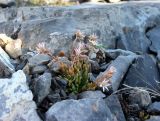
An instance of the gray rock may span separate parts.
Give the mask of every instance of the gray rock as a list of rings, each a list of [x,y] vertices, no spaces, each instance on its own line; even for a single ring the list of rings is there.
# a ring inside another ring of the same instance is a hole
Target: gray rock
[[[106,70],[107,72],[109,68],[113,66],[116,70],[116,71],[113,75],[110,80],[111,80],[111,83],[113,91],[115,91],[119,88],[120,84],[123,79],[124,75],[125,75],[129,68],[129,67],[135,59],[137,56],[130,55],[128,56],[118,56],[109,66]]]
[[[32,68],[32,74],[39,74],[45,72],[46,69],[47,71],[47,66],[43,65],[39,65]]]
[[[78,95],[79,100],[80,99],[87,98],[92,98],[96,99],[101,98],[105,98],[106,97],[105,94],[104,94],[100,91],[86,91],[81,93]]]
[[[28,86],[27,86],[25,74],[24,75],[23,71],[19,70],[12,75],[12,78],[8,79],[0,79],[0,99],[0,120],[7,121],[23,121],[21,120],[28,121],[41,121],[36,112],[36,106],[33,100],[32,101],[33,97],[32,92],[30,91]]]
[[[87,99],[75,100],[65,100],[57,103],[52,106],[46,113],[46,121],[115,121],[112,119],[112,115],[109,109],[105,103],[105,101],[101,99],[93,99],[85,98]],[[62,113],[59,113],[60,112]]]
[[[91,61],[91,71],[94,73],[99,73],[100,71],[100,66],[97,61]]]
[[[53,50],[59,50],[61,49],[66,51],[70,47],[73,33],[78,29],[87,34],[95,33],[99,38],[100,42],[108,48],[120,48],[125,50],[129,50],[135,52],[147,52],[149,47],[151,43],[149,39],[147,38],[145,33],[147,28],[158,24],[159,19],[160,2],[155,2],[147,1],[145,2],[124,2],[120,4],[88,4],[80,5],[69,7],[59,7],[61,8],[53,7],[27,7],[15,8],[11,10],[8,10],[0,12],[0,16],[2,15],[1,23],[0,28],[2,28],[0,32],[4,32],[9,35],[13,31],[16,20],[22,24],[22,28],[19,36],[24,42],[24,47],[35,47],[37,43],[43,42],[43,41],[47,43]]]
[[[145,121],[160,121],[160,116],[151,116],[151,118]]]
[[[159,39],[160,35],[159,34],[160,30],[160,26],[156,26],[158,27],[155,27],[149,31],[147,32],[147,36],[148,38],[151,42],[150,50],[153,50],[151,51],[158,53],[156,52],[160,51],[159,44],[160,46],[160,40]]]
[[[153,56],[149,55],[146,54],[146,55],[139,56],[131,66],[124,80],[124,84],[128,85],[132,87],[141,87],[148,88],[153,90],[158,91],[160,90],[159,85],[160,76],[158,72],[158,68],[157,67],[155,58]]]
[[[14,0],[0,0],[0,7],[4,8],[13,6],[14,4],[15,6],[16,1]]]
[[[109,58],[115,59],[119,56],[121,55],[122,56],[127,56],[131,55],[135,56],[136,54],[130,51],[128,51],[120,49],[109,49],[105,50],[105,52],[106,56],[111,57]]]
[[[28,63],[30,67],[32,67],[43,64],[47,64],[51,59],[51,57],[47,55],[43,54],[38,54],[30,58],[29,59],[29,63]]]
[[[129,95],[128,100],[129,100],[129,104],[138,104],[139,106],[139,107],[143,108],[149,106],[151,103],[151,98],[148,91],[142,90],[132,90]]]
[[[48,98],[53,104],[57,102],[61,101],[61,98],[59,94],[57,93],[53,94],[55,93],[51,94],[50,94],[47,96]]]
[[[1,69],[0,73],[0,77],[7,76],[15,72],[15,68],[14,67],[11,63],[11,62],[10,58],[4,50],[0,47],[0,69]]]
[[[66,89],[67,85],[67,80],[57,77],[55,78],[57,83],[60,87],[61,88]]]
[[[49,95],[51,85],[51,81],[52,77],[50,73],[44,73],[43,75],[39,76],[35,83],[34,90],[35,99],[38,104],[43,101],[44,98],[47,97],[48,93]]]
[[[105,99],[105,101],[107,105],[110,109],[110,110],[113,115],[113,116],[117,118],[117,121],[126,121],[125,116],[124,116],[122,108],[118,98],[117,95],[112,95],[108,97]]]
[[[147,111],[151,114],[160,114],[160,102],[155,102],[150,105],[149,106],[147,109]]]

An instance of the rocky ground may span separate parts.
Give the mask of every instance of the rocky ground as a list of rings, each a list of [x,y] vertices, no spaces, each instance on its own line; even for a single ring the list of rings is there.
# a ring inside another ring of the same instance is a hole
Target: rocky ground
[[[96,121],[160,121],[160,68],[160,15],[160,3],[158,0],[152,1],[147,0],[143,1],[136,1],[112,3],[88,3],[66,7],[46,6],[32,6],[16,7],[16,2],[9,0],[0,0],[0,29],[0,90],[0,120],[5,121]],[[74,71],[75,67],[83,69],[78,74]],[[85,60],[81,66],[77,65],[77,59],[82,59],[78,64]]]

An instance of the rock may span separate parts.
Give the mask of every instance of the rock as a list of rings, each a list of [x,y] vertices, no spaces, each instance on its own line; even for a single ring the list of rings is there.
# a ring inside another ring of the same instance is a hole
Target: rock
[[[95,99],[102,98],[106,97],[105,94],[104,94],[100,91],[87,91],[80,93],[78,96],[79,99],[88,98],[94,98]]]
[[[142,90],[132,90],[129,95],[128,100],[129,100],[129,104],[138,104],[139,106],[139,107],[143,108],[149,106],[151,103],[151,98],[148,91]]]
[[[53,94],[50,94],[47,96],[48,98],[53,104],[57,102],[61,101],[61,98],[59,94],[57,93]]]
[[[39,74],[45,72],[46,69],[47,71],[47,66],[43,65],[39,65],[32,68],[32,74]]]
[[[10,58],[4,50],[0,47],[0,70],[1,68],[0,74],[0,78],[11,75],[11,74],[15,72],[15,69],[13,65],[11,64],[10,59]]]
[[[160,52],[159,44],[160,46],[160,40],[159,39],[160,35],[159,34],[160,30],[160,26],[156,26],[158,27],[155,27],[147,32],[147,34],[146,34],[148,38],[151,42],[150,50],[157,53],[159,50]]]
[[[160,102],[155,102],[150,105],[149,106],[147,109],[147,113],[148,112],[151,114],[155,114],[153,115],[158,114],[160,114]]]
[[[46,113],[46,121],[113,121],[112,119],[112,115],[109,109],[105,104],[104,100],[100,99],[93,99],[85,98],[87,99],[75,100],[65,100],[57,103],[52,106]],[[62,113],[59,113],[60,112]]]
[[[95,76],[91,73],[89,73],[89,80],[90,82],[94,82],[96,80]]]
[[[16,40],[14,40],[10,42],[5,46],[5,50],[11,57],[16,59],[17,58],[22,55],[22,49],[21,51],[22,45],[22,40],[18,39]]]
[[[71,64],[71,63],[68,59],[67,57],[58,57],[58,61],[51,61],[48,65],[51,71],[56,72],[54,73],[59,73],[60,69],[61,68],[60,63],[63,63],[67,65],[68,66],[72,65]]]
[[[105,99],[105,101],[107,105],[110,109],[110,110],[113,115],[113,116],[117,118],[117,121],[126,121],[125,116],[124,116],[122,108],[118,98],[117,95],[112,95],[108,97]]]
[[[67,96],[66,92],[62,89],[60,89],[60,97],[61,95],[62,99],[66,99],[67,97]]]
[[[16,70],[22,70],[26,65],[28,61],[27,60],[23,60],[23,61],[18,64],[20,65],[17,65]]]
[[[12,39],[5,34],[0,34],[0,45],[1,47],[5,47],[6,43],[7,45],[8,43],[13,41],[13,39]]]
[[[107,63],[104,63],[100,65],[100,70],[101,72],[106,70],[108,67],[110,63],[106,64]]]
[[[110,79],[111,81],[112,90],[115,91],[119,88],[121,82],[129,67],[132,63],[136,57],[137,56],[130,55],[128,56],[119,56],[112,62],[111,63],[107,69],[106,70],[106,71],[101,74],[97,77],[97,79],[101,77],[101,75],[106,75],[104,74],[109,72],[107,71],[112,67],[116,68],[115,69],[115,71]]]
[[[50,73],[44,73],[43,75],[39,76],[35,83],[34,90],[35,99],[38,104],[40,104],[43,100],[46,96],[47,98],[48,93],[49,95],[51,85],[51,81],[52,77]]]
[[[151,116],[151,118],[145,121],[159,121],[160,120],[160,116]]]
[[[13,6],[13,4],[14,6],[16,2],[15,1],[15,0],[0,0],[0,7],[4,8]]]
[[[30,121],[41,121],[36,112],[36,106],[34,102],[32,100],[33,96],[31,91],[29,89],[26,83],[26,78],[24,73],[22,73],[24,72],[20,70],[16,72],[12,75],[12,78],[8,79],[0,79],[0,90],[1,88],[0,95],[0,108],[1,106],[0,113],[0,120],[7,121],[23,121],[21,120]]]
[[[73,93],[71,93],[68,95],[68,99],[72,99],[77,100],[77,95]]]
[[[15,2],[15,0],[0,0],[0,4],[9,4],[7,3]]]
[[[91,71],[94,73],[99,73],[100,71],[100,67],[97,61],[91,61]]]
[[[63,50],[67,51],[72,43],[72,36],[74,32],[78,29],[87,34],[91,34],[95,33],[102,44],[106,46],[106,48],[119,48],[130,51],[135,52],[139,52],[143,53],[147,52],[151,42],[146,36],[146,31],[150,28],[158,24],[159,18],[160,2],[148,1],[143,2],[139,2],[133,1],[135,2],[123,2],[120,4],[86,4],[69,7],[62,7],[58,8],[54,7],[26,7],[14,8],[0,12],[0,16],[2,16],[0,22],[2,23],[0,26],[1,29],[0,32],[4,32],[9,35],[13,31],[15,23],[16,22],[12,22],[16,20],[22,24],[22,28],[18,36],[24,41],[24,47],[35,47],[37,43],[44,42],[53,50],[57,51],[58,50]]]
[[[52,58],[48,55],[42,54],[38,54],[30,58],[29,59],[29,63],[28,63],[30,67],[32,67],[43,64],[47,64],[51,59]]]
[[[67,85],[67,80],[57,77],[55,78],[57,83],[60,87],[61,88],[66,89]]]
[[[119,56],[121,55],[122,56],[127,56],[131,55],[135,56],[136,54],[130,51],[128,51],[120,49],[109,49],[105,50],[106,57],[110,57],[111,59],[115,59]]]
[[[158,91],[160,90],[159,85],[160,76],[158,72],[158,67],[157,69],[156,61],[153,56],[145,54],[146,55],[143,55],[139,56],[131,66],[125,78],[124,77],[124,81],[123,83],[132,87],[141,87],[148,88],[153,90]]]

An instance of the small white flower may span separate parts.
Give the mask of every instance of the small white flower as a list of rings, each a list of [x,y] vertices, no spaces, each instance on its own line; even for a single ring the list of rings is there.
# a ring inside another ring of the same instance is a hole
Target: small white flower
[[[109,91],[109,86],[112,85],[108,82],[111,80],[106,80],[106,79],[102,81],[99,86],[102,87],[104,93],[105,90]]]

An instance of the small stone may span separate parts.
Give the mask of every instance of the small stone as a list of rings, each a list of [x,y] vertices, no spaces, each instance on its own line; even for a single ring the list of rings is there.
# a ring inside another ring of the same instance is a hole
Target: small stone
[[[79,99],[88,98],[102,98],[106,97],[105,94],[104,94],[100,91],[87,91],[80,93],[78,96]]]
[[[148,92],[144,90],[132,90],[134,91],[130,92],[128,99],[129,99],[129,104],[137,104],[141,107],[147,107],[150,103],[151,105],[151,98]]]
[[[54,78],[56,79],[56,81],[61,88],[66,89],[67,83],[68,82],[64,79],[62,79],[58,77]]]
[[[68,95],[68,99],[72,99],[77,100],[77,95],[73,93],[71,93]]]
[[[25,66],[27,64],[27,60],[23,60],[16,68],[16,70],[22,70]]]
[[[61,101],[61,98],[59,94],[57,93],[53,94],[50,94],[47,96],[48,98],[53,104],[57,102]]]
[[[28,63],[24,66],[23,71],[24,73],[29,75],[30,73],[30,69]]]
[[[43,75],[39,76],[35,83],[34,89],[35,99],[38,104],[42,102],[45,97],[47,97],[47,95],[48,95],[50,91],[51,81],[52,77],[50,73],[44,73]]]
[[[155,102],[150,105],[149,106],[147,110],[147,112],[149,112],[151,114],[155,114],[153,115],[158,114],[160,114],[160,102]]]
[[[0,46],[2,47],[6,47],[4,46],[8,44],[8,43],[13,41],[13,39],[12,39],[5,34],[0,34]],[[5,1],[7,0],[2,0]],[[1,0],[0,1],[1,3]]]
[[[11,57],[15,59],[22,55],[22,40],[18,39],[16,40],[14,40],[10,42],[5,46],[5,50]]]
[[[110,64],[103,63],[105,64],[101,64],[100,66],[100,70],[101,72],[106,70],[109,65]]]
[[[100,67],[97,61],[91,61],[91,72],[95,73],[99,73],[100,71]]]
[[[29,66],[32,67],[43,64],[47,64],[51,59],[52,58],[48,55],[44,54],[38,54],[30,58],[29,59]]]
[[[66,92],[62,89],[60,91],[60,95],[63,99],[67,98],[67,96]]]
[[[47,66],[43,65],[39,65],[32,68],[32,73],[35,74],[37,73],[38,74],[45,72],[46,69],[47,71]]]
[[[95,60],[97,55],[96,53],[91,53],[90,55],[89,53],[89,57],[91,60]]]

